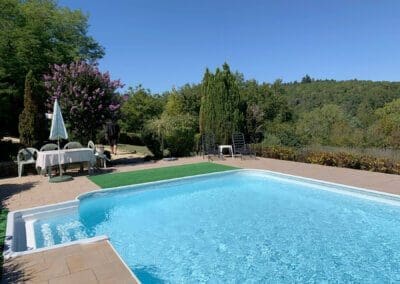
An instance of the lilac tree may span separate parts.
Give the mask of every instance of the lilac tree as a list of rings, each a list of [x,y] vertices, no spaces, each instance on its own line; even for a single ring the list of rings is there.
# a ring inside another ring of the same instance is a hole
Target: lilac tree
[[[78,61],[70,64],[56,65],[52,65],[50,74],[44,76],[46,90],[49,96],[47,103],[48,110],[51,110],[55,99],[57,98],[61,106],[63,116],[72,137],[86,143],[89,139],[94,140],[98,131],[101,130],[107,119],[116,118],[119,113],[121,98],[115,91],[124,85],[118,80],[111,80],[108,72],[104,73],[100,72],[96,64],[90,64],[84,61]]]

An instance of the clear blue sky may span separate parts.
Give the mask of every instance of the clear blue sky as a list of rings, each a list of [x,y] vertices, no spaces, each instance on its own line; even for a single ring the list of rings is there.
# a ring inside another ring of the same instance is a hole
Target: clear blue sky
[[[89,15],[90,28],[88,32],[106,48],[106,55],[100,62],[100,68],[104,71],[109,70],[113,79],[121,79],[128,87],[140,84],[154,92],[162,92],[187,83],[199,83],[206,68],[214,69],[227,61],[232,69],[242,72],[246,79],[255,79],[261,82],[271,82],[278,78],[288,81],[299,80],[307,73],[315,78],[383,80],[400,81],[400,1],[374,0],[324,0],[260,1],[192,0],[170,1],[99,0],[93,1],[71,0],[61,0],[59,5],[81,10]]]

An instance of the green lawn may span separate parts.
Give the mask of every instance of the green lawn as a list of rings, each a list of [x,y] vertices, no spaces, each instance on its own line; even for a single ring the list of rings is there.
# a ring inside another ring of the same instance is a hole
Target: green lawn
[[[104,188],[121,186],[135,184],[162,180],[189,176],[231,170],[238,168],[206,162],[200,163],[185,165],[151,169],[140,170],[129,172],[119,173],[115,173],[93,176],[89,177],[89,179],[101,187]]]
[[[126,144],[118,144],[118,150],[116,151],[121,151],[129,153],[134,153],[145,156],[153,156],[152,152],[145,146],[132,145]],[[110,148],[106,147],[106,151],[107,150]]]
[[[4,242],[5,238],[6,228],[7,218],[8,210],[4,209],[0,209],[0,248],[2,252],[3,250]],[[0,268],[2,267],[3,261],[3,255],[1,252],[0,259]],[[0,279],[2,275],[2,268],[0,271]]]

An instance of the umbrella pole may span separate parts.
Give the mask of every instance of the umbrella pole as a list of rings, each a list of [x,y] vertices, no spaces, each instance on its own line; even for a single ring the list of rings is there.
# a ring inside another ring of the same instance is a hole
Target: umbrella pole
[[[60,140],[58,137],[58,154],[59,166],[60,176],[62,176],[62,168],[60,160],[61,160],[60,157],[60,145],[59,140]]]

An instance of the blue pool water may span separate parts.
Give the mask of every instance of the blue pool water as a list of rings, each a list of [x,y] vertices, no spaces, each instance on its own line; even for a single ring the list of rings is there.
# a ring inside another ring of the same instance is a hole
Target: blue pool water
[[[239,171],[139,187],[131,190],[98,193],[81,200],[78,214],[37,221],[34,226],[37,246],[42,247],[88,237],[107,235],[117,251],[143,283],[177,282],[181,283],[214,282],[277,282],[282,283],[305,282],[333,282],[386,283],[400,281],[400,207],[331,191],[321,190],[321,186],[289,179],[275,177],[265,173],[246,171]]]

